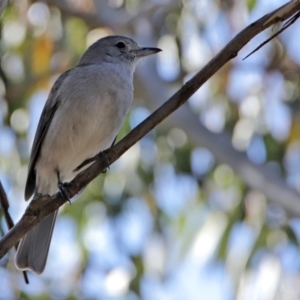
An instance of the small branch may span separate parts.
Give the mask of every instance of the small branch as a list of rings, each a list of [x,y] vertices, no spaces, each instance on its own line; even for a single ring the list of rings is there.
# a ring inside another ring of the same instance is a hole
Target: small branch
[[[213,75],[230,60],[237,56],[238,52],[255,36],[278,21],[276,17],[272,19],[272,12],[251,24],[242,31],[225,46],[221,52],[217,55],[199,72],[190,80],[166,102],[150,116],[133,130],[123,139],[111,149],[105,151],[108,159],[112,164],[115,161],[133,145],[182,105]],[[30,230],[40,222],[48,215],[58,209],[65,201],[58,192],[55,196],[48,196],[38,195],[29,205],[25,213],[19,222],[4,236],[0,242],[0,259]],[[67,188],[68,194],[73,197],[92,180],[105,170],[106,166],[106,159],[98,159],[95,163],[86,170],[78,175],[70,184]],[[300,10],[300,3],[297,2],[290,10],[286,10],[281,17],[281,21],[285,21],[295,14]]]
[[[300,16],[300,12],[298,12],[287,21],[281,29],[274,34],[269,38],[262,43],[249,54],[245,57],[242,59],[244,60],[256,52],[266,44],[277,36],[284,31],[294,23]]]
[[[5,219],[9,230],[10,230],[14,227],[14,223],[9,213],[9,202],[6,194],[1,181],[0,182],[0,201],[4,216]],[[30,284],[29,283],[28,277],[26,271],[23,271],[23,276],[26,284]],[[18,242],[15,246],[16,251],[18,247]]]
[[[9,207],[9,203],[7,197],[7,196],[4,189],[2,184],[0,180],[0,198],[1,206],[3,211],[4,217],[8,227],[8,229],[10,229],[14,227],[14,224],[12,219],[8,211]]]

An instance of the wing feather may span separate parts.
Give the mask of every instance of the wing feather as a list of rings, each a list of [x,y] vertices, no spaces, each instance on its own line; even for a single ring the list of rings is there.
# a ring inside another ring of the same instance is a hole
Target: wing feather
[[[32,148],[28,170],[28,175],[25,190],[25,200],[28,200],[33,194],[35,190],[36,184],[35,164],[39,156],[40,150],[45,136],[53,118],[55,113],[59,106],[61,102],[59,98],[59,91],[62,84],[70,72],[70,70],[61,75],[56,81],[53,86],[50,92],[40,118],[35,136]]]

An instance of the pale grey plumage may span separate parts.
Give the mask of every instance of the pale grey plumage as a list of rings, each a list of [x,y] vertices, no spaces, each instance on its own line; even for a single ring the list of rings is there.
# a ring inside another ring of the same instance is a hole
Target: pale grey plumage
[[[133,73],[138,60],[141,57],[156,53],[161,50],[154,48],[141,48],[131,39],[119,36],[111,36],[99,40],[86,51],[75,68],[68,71],[61,75],[55,83],[50,93],[41,116],[32,149],[27,182],[25,192],[26,201],[35,193],[48,194],[52,195],[58,191],[58,179],[62,182],[69,182],[88,165],[78,170],[79,166],[86,160],[109,147],[113,142],[128,110],[133,97]],[[54,224],[57,213],[56,211],[27,234],[20,244],[16,257],[16,264],[19,269],[29,269],[37,273],[43,272],[46,262]]]

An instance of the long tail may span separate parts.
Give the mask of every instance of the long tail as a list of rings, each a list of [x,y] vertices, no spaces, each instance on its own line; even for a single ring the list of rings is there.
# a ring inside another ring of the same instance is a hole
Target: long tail
[[[30,231],[22,240],[19,245],[15,260],[16,265],[19,269],[24,270],[28,269],[38,274],[42,273],[45,267],[49,250],[51,240],[55,221],[57,214],[57,210],[51,214],[43,221]]]

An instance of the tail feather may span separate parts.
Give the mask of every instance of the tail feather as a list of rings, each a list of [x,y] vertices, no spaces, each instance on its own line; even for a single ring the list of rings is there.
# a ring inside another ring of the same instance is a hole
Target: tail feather
[[[26,235],[22,240],[19,245],[15,261],[16,265],[19,269],[24,270],[28,269],[38,274],[42,273],[45,267],[49,250],[51,240],[55,221],[57,214],[57,210],[55,212],[46,217],[46,219],[39,224],[28,233]]]

